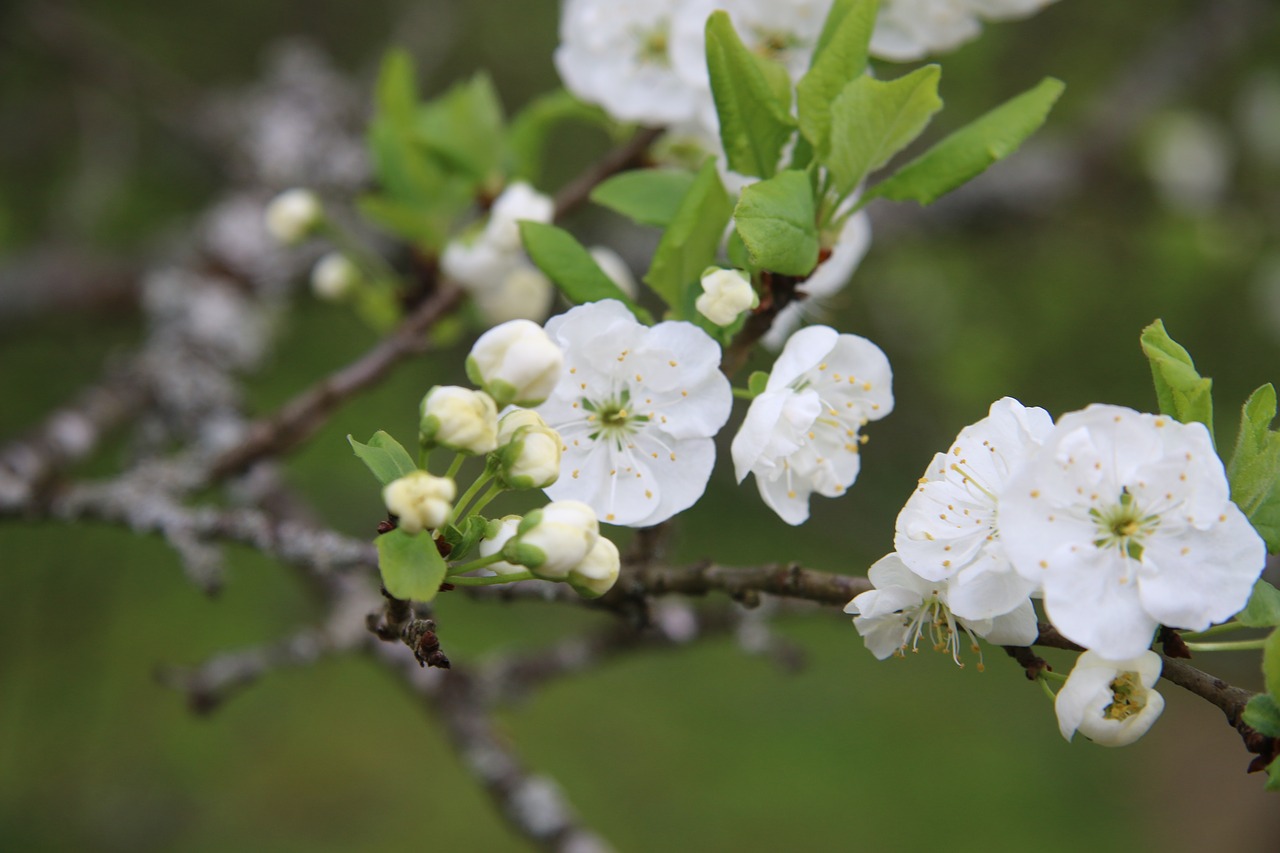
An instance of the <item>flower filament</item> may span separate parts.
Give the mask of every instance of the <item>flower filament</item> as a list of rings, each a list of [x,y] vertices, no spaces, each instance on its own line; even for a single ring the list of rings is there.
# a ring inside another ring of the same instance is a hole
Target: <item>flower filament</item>
[[[1121,492],[1118,503],[1103,510],[1091,507],[1088,512],[1098,526],[1099,537],[1092,542],[1097,548],[1115,548],[1128,557],[1140,562],[1144,551],[1143,540],[1156,530],[1160,522],[1160,515],[1152,513],[1144,513],[1133,500],[1132,496],[1125,487]]]
[[[906,630],[900,650],[900,655],[909,648],[914,653],[918,653],[918,646],[921,638],[927,630],[935,651],[949,653],[957,665],[963,669],[964,665],[959,656],[963,635],[967,635],[970,641],[970,650],[979,655],[978,670],[984,671],[981,649],[976,637],[969,627],[955,618],[948,607],[941,599],[937,589],[915,609],[914,615],[910,615],[910,610],[903,612]]]
[[[1118,674],[1110,683],[1108,687],[1112,694],[1113,700],[1103,711],[1104,719],[1121,721],[1138,714],[1147,706],[1148,691],[1141,683],[1139,673],[1132,671],[1126,671]]]

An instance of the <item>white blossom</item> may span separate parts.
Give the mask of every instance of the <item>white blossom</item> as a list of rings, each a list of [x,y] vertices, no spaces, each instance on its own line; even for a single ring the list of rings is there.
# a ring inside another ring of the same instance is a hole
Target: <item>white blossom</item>
[[[1000,534],[999,503],[1007,484],[1053,429],[1053,419],[1041,408],[1027,408],[1015,399],[1006,397],[992,404],[987,417],[963,429],[947,452],[936,454],[896,521],[895,550],[914,572],[929,580],[951,580],[951,607],[960,617],[983,618],[1007,611],[1031,594],[1036,585],[1017,574],[1005,553]]]
[[[616,252],[606,246],[598,245],[589,248],[589,253],[598,266],[621,291],[629,297],[635,298],[638,291],[636,280],[630,268],[624,259]]]
[[[324,211],[320,199],[313,191],[303,188],[293,188],[280,193],[269,202],[265,211],[265,222],[268,232],[281,243],[289,245],[299,242],[311,233],[323,221]]]
[[[996,20],[1030,16],[1055,0],[883,0],[870,45],[870,52],[879,58],[897,61],[909,61],[919,59],[927,55],[951,50],[976,37],[981,31],[981,19]]]
[[[547,398],[559,380],[563,365],[563,355],[541,326],[529,320],[517,319],[492,327],[477,339],[465,361],[468,377],[492,396],[498,405],[535,406]]]
[[[325,255],[317,262],[312,271],[311,278],[312,291],[317,297],[327,301],[339,301],[356,289],[360,283],[362,278],[360,271],[352,261],[340,252],[332,252]]]
[[[878,560],[868,571],[868,577],[876,589],[858,595],[844,608],[845,612],[854,615],[854,624],[869,650],[880,660],[908,651],[917,651],[921,638],[927,634],[933,649],[949,653],[959,665],[960,646],[968,635],[973,652],[980,651],[975,638],[984,638],[993,644],[1027,646],[1034,642],[1038,634],[1035,612],[1028,598],[1009,611],[987,619],[967,619],[956,616],[950,608],[948,599],[949,581],[929,581],[913,573],[894,552]]]
[[[485,323],[492,326],[518,318],[540,323],[550,314],[555,293],[554,287],[549,278],[523,255],[510,256],[510,263],[495,280],[496,284],[491,287],[470,290],[473,300]]]
[[[508,562],[528,567],[537,577],[564,581],[572,570],[579,566],[595,546],[599,538],[597,515],[590,507],[578,500],[551,501],[540,509],[532,511],[521,520],[514,535],[503,546],[502,553]]]
[[[764,391],[753,400],[731,448],[738,482],[753,472],[762,500],[786,522],[795,526],[809,518],[809,496],[813,491],[830,498],[843,494],[856,478],[860,469],[860,427],[893,411],[892,373],[886,356],[875,344],[859,336],[839,333],[827,326],[812,326],[792,335],[775,364]]]
[[[717,268],[713,267],[704,272],[701,278],[702,293],[695,300],[696,310],[713,323],[720,326],[729,326],[744,312],[758,305],[758,298],[751,284],[749,276],[741,270]]]
[[[1057,694],[1054,703],[1061,733],[1069,742],[1077,731],[1100,745],[1111,747],[1129,745],[1144,735],[1160,715],[1164,706],[1163,696],[1153,689],[1161,674],[1162,660],[1154,651],[1146,651],[1131,659],[1110,662],[1091,650],[1080,655],[1067,680]]]
[[[846,286],[869,248],[871,239],[870,220],[865,212],[858,212],[848,217],[836,236],[824,235],[824,245],[829,244],[830,255],[797,287],[798,298],[790,303],[779,312],[762,342],[768,349],[779,350],[789,337],[806,320],[819,320],[831,299]]]
[[[578,306],[548,322],[547,331],[565,353],[565,368],[558,386],[538,411],[565,441],[561,478],[545,492],[555,500],[578,499],[592,506],[604,521],[620,525],[646,526],[658,523],[691,506],[702,495],[714,463],[715,449],[712,438],[728,418],[733,400],[728,381],[719,370],[720,348],[704,331],[687,322],[663,322],[651,328],[640,324],[619,301],[606,300]]]
[[[612,587],[619,577],[621,560],[619,551],[616,545],[606,537],[600,536],[583,561],[569,572],[567,580],[574,589],[586,598],[595,598],[604,594]]]
[[[510,515],[490,521],[484,537],[478,544],[478,550],[481,557],[490,557],[503,551],[506,544],[516,533],[522,518],[516,515]],[[524,566],[514,564],[505,560],[499,560],[485,567],[498,575],[523,574],[526,570]]]
[[[486,393],[457,386],[434,386],[423,398],[420,408],[419,432],[422,443],[429,447],[443,447],[457,451],[476,455],[488,453],[497,447],[497,410],[493,399]]]
[[[560,23],[560,44],[554,55],[555,65],[567,89],[582,100],[602,107],[617,120],[662,125],[689,119],[696,113],[700,91],[677,73],[671,57],[672,21],[685,0],[565,0]],[[703,37],[700,29],[695,36],[700,45]]]
[[[398,527],[409,534],[416,534],[425,529],[437,529],[447,521],[452,511],[452,502],[456,495],[456,483],[451,479],[432,475],[425,471],[415,471],[389,483],[383,488],[383,500],[389,512],[398,517]]]
[[[519,252],[523,249],[518,223],[525,220],[541,223],[551,223],[554,212],[554,201],[548,196],[537,191],[525,182],[518,181],[508,185],[492,204],[482,238],[486,242],[500,252]]]
[[[1230,498],[1225,472],[1205,427],[1116,406],[1096,404],[1064,416],[1003,492],[1000,508],[1000,536],[1017,572],[1042,587],[1046,615],[1063,635],[1111,660],[1135,658],[1148,648],[1158,625],[1199,631],[1242,610],[1265,563],[1265,544]]]

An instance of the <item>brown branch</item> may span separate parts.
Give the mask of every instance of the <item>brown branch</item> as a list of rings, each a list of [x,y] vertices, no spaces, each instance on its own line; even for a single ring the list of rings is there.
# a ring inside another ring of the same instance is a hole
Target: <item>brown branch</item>
[[[627,598],[676,594],[699,596],[714,592],[722,592],[748,606],[757,605],[761,593],[824,604],[842,606],[856,596],[873,588],[868,578],[843,575],[803,568],[795,563],[775,563],[745,568],[728,567],[709,562],[702,562],[691,566],[679,567],[655,565],[625,569],[614,589],[601,600],[607,604]]]
[[[250,425],[246,439],[216,459],[210,468],[210,480],[216,481],[244,470],[263,457],[279,455],[296,447],[316,432],[333,412],[352,396],[379,381],[402,360],[422,350],[426,344],[425,333],[433,324],[460,304],[462,293],[457,287],[447,286],[436,292],[409,314],[394,333],[356,360],[297,395],[274,414]]]

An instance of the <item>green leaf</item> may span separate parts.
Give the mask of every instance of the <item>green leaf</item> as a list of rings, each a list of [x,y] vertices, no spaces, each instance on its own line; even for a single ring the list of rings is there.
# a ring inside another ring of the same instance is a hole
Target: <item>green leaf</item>
[[[418,102],[418,97],[412,60],[408,52],[398,47],[387,51],[383,59],[375,89],[375,103],[378,117],[402,128],[408,128],[412,123]]]
[[[412,458],[401,444],[384,431],[378,431],[371,438],[367,444],[363,444],[348,434],[347,438],[356,455],[364,462],[381,484],[385,485],[418,469]]]
[[[752,267],[793,276],[807,276],[816,266],[819,253],[819,243],[812,189],[807,174],[803,171],[789,170],[744,188],[734,212],[736,230],[746,247]]]
[[[1264,580],[1259,579],[1256,583],[1247,605],[1235,618],[1248,627],[1269,627],[1280,626],[1280,590]]]
[[[865,74],[848,82],[830,107],[830,135],[826,156],[822,158],[842,195],[852,191],[867,174],[881,167],[895,154],[911,143],[922,131],[943,103],[936,93],[941,71],[938,65],[928,65],[895,80],[882,81]]]
[[[456,563],[464,558],[486,534],[490,521],[476,514],[467,518],[461,528],[452,524],[446,526],[442,533],[445,540],[452,548],[448,558]]]
[[[642,322],[649,323],[653,321],[648,312],[636,305],[601,269],[587,250],[568,232],[555,226],[527,220],[518,223],[525,248],[533,262],[549,277],[571,302],[579,304],[607,299],[615,299],[625,304]]]
[[[592,201],[623,215],[640,224],[666,227],[671,223],[695,179],[694,173],[676,169],[646,169],[622,172],[598,184],[589,195]]]
[[[545,152],[552,133],[560,124],[572,121],[608,128],[613,122],[602,109],[582,102],[562,89],[536,98],[512,119],[508,135],[508,144],[512,160],[512,175],[536,185],[540,183]]]
[[[831,129],[831,105],[848,83],[864,73],[867,65],[868,45],[879,7],[879,0],[838,0],[832,6],[825,22],[809,69],[797,84],[797,102],[800,132],[822,160],[828,155]]]
[[[742,174],[768,178],[775,173],[780,155],[795,125],[790,115],[790,86],[785,69],[755,55],[741,42],[726,12],[718,11],[709,16],[706,27],[706,54],[712,90],[719,119],[721,139],[730,168]]]
[[[438,552],[435,542],[429,534],[409,535],[398,528],[375,538],[383,586],[393,596],[402,600],[431,601],[435,597],[447,573],[447,564]]]
[[[970,180],[1018,149],[1022,143],[1044,123],[1049,111],[1064,89],[1064,84],[1054,78],[1047,78],[1035,87],[1013,98],[951,134],[897,171],[894,175],[873,187],[864,196],[864,202],[877,197],[898,201],[911,200],[926,205]]]
[[[1231,496],[1267,543],[1269,552],[1280,552],[1280,434],[1268,427],[1277,414],[1277,399],[1274,387],[1268,384],[1256,390],[1245,403],[1235,446],[1227,471],[1231,486]]]
[[[477,185],[496,178],[500,173],[504,148],[503,109],[488,74],[479,73],[469,81],[455,85],[444,94],[422,106],[418,111],[414,125],[414,138],[449,171],[463,172]]]
[[[687,317],[686,292],[690,286],[699,281],[702,271],[714,262],[725,227],[733,210],[731,202],[721,183],[713,160],[708,160],[703,165],[670,224],[664,231],[644,280],[667,304],[676,319]]]
[[[1267,767],[1268,780],[1265,786],[1265,790],[1270,791],[1280,791],[1280,760],[1273,759]]]
[[[1259,694],[1251,698],[1243,711],[1242,718],[1245,723],[1267,737],[1280,737],[1280,706],[1272,696],[1265,694]]]
[[[1186,350],[1168,335],[1161,320],[1157,320],[1143,330],[1140,340],[1142,348],[1150,363],[1160,411],[1184,423],[1199,422],[1207,426],[1211,439],[1213,435],[1211,380],[1200,376]]]
[[[1280,629],[1276,629],[1271,632],[1266,641],[1263,649],[1262,666],[1264,678],[1264,684],[1268,693],[1273,697],[1280,696]]]

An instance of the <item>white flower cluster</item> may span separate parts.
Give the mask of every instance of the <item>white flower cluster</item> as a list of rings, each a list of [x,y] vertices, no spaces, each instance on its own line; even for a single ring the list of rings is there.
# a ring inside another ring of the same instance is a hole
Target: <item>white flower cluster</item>
[[[1063,636],[1088,649],[1057,699],[1064,736],[1079,730],[1097,741],[1115,745],[1136,739],[1150,726],[1163,704],[1150,689],[1159,673],[1159,658],[1148,652],[1158,626],[1199,631],[1242,610],[1265,563],[1265,544],[1231,499],[1225,473],[1205,426],[1109,405],[1093,405],[1053,421],[1047,413],[1006,397],[992,405],[988,417],[964,429],[946,453],[937,454],[897,519],[893,577],[871,575],[877,589],[856,597],[846,609],[876,656],[916,647],[921,621],[949,626],[1014,620],[1024,629],[1018,642],[992,641],[1025,646],[1035,640],[1034,624],[1024,621],[1032,598],[1042,598],[1047,619]]]
[[[869,49],[874,56],[891,61],[910,61],[954,49],[979,36],[982,20],[1001,20],[1026,17],[1036,13],[1055,0],[884,0]]]
[[[487,323],[495,325],[514,319],[525,319],[541,322],[550,311],[554,292],[551,282],[528,258],[522,247],[518,224],[522,219],[546,224],[551,221],[555,209],[552,199],[522,182],[514,182],[492,204],[486,224],[477,234],[449,242],[441,258],[442,272],[456,281],[468,292]]]

